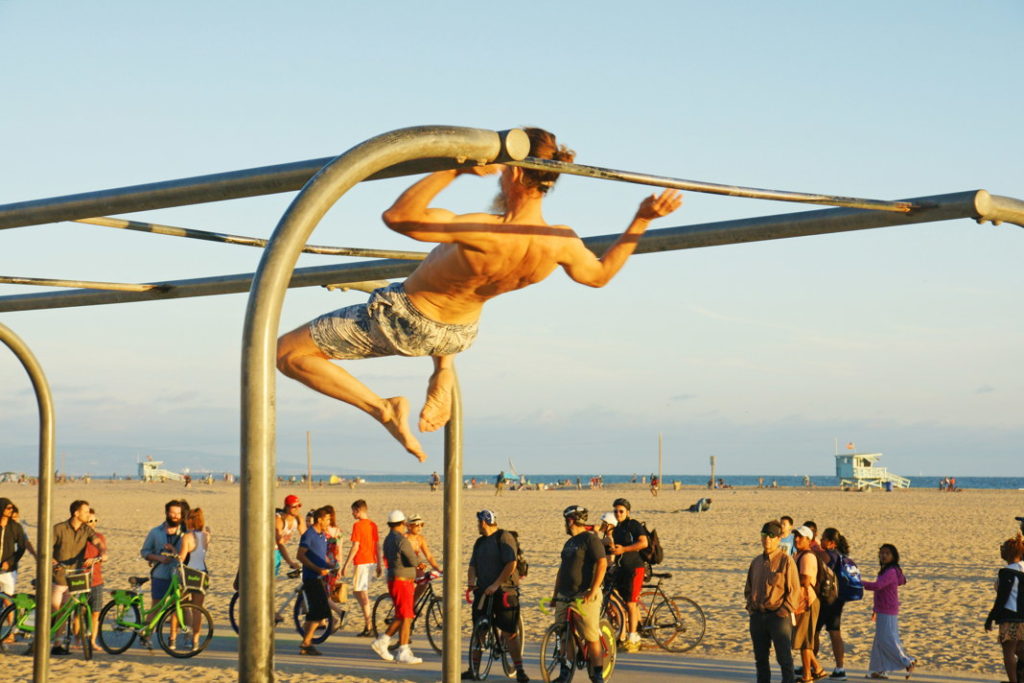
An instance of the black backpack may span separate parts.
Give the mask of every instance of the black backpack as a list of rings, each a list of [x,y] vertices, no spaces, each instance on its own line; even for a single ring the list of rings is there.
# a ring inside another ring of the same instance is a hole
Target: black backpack
[[[813,550],[807,550],[817,559],[817,579],[814,588],[816,594],[821,601],[826,604],[833,604],[839,596],[838,580],[834,571],[822,557],[822,556]],[[803,554],[798,554],[797,558],[799,571],[799,557]]]
[[[648,529],[646,523],[640,522],[648,536],[648,546],[640,550],[639,554],[642,560],[648,564],[653,565],[662,563],[664,559],[664,550],[657,533],[656,529]]]
[[[528,576],[529,565],[523,553],[519,540],[517,531],[498,529],[495,534],[496,540],[500,547],[501,539],[501,534],[506,531],[515,539],[516,555],[516,573],[521,578]]]

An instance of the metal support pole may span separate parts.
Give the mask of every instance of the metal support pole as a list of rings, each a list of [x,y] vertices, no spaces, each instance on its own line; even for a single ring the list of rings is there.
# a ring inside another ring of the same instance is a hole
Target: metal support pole
[[[38,502],[37,513],[38,530],[36,544],[37,553],[36,584],[35,590],[37,606],[35,620],[36,636],[34,642],[33,683],[44,683],[48,680],[50,645],[48,635],[51,624],[51,567],[53,551],[53,531],[51,511],[54,461],[54,412],[52,398],[48,383],[40,365],[28,347],[11,329],[0,323],[0,340],[12,350],[24,367],[30,378],[36,396],[39,414]]]
[[[459,383],[453,364],[454,385],[452,393],[452,410],[449,422],[445,427],[444,486],[444,508],[443,531],[444,536],[443,619],[442,683],[454,683],[460,680],[461,640],[461,577],[462,573],[461,550],[461,496],[463,472],[462,403]]]
[[[906,214],[844,208],[817,210],[648,230],[637,245],[636,254],[726,245],[965,218],[997,224],[1003,221],[1024,225],[1024,201],[993,195],[981,190],[941,195],[912,198],[906,201],[925,207]],[[153,283],[157,288],[147,292],[74,291],[15,295],[0,297],[0,313],[4,312],[182,298],[243,292],[250,288],[254,273],[239,274]],[[416,263],[394,260],[380,260],[296,269],[288,287],[299,287],[405,277],[417,267]],[[584,238],[584,243],[597,254],[603,253],[620,235],[612,234]]]
[[[363,142],[324,166],[303,188],[282,217],[262,257],[249,295],[242,342],[241,497],[240,587],[241,627],[239,642],[239,680],[249,683],[273,682],[273,580],[271,567],[275,439],[275,370],[276,342],[285,292],[301,250],[323,216],[348,189],[381,170],[418,159],[442,157],[477,163],[488,163],[523,158],[528,153],[529,141],[523,130],[512,130],[503,134],[477,129],[426,125],[387,133]]]

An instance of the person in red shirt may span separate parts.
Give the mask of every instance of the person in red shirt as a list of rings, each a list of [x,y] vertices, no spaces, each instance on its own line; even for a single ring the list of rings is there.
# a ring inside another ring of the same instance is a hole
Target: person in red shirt
[[[351,510],[356,521],[353,525],[348,554],[339,574],[344,576],[351,561],[354,568],[353,575],[353,592],[364,613],[365,627],[357,636],[368,637],[373,635],[371,624],[371,610],[369,598],[370,576],[372,572],[379,578],[382,574],[383,565],[377,525],[368,518],[368,507],[365,500],[359,499],[352,503]]]
[[[104,596],[101,563],[107,561],[106,547],[107,543],[104,535],[96,531],[95,536],[103,546],[104,550],[100,551],[99,547],[91,543],[85,546],[85,560],[87,565],[91,562],[92,575],[91,579],[90,602],[92,609],[92,626],[91,637],[93,650],[98,649],[97,637],[99,632],[99,622],[100,612],[104,604]],[[90,514],[87,523],[95,532],[98,524],[98,517],[95,509],[90,507]]]

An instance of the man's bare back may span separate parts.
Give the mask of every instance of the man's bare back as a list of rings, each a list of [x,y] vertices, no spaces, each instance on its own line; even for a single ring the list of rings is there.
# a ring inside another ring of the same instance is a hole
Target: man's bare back
[[[669,214],[681,205],[681,195],[673,189],[645,198],[625,233],[598,259],[567,225],[548,226],[541,213],[542,198],[554,181],[554,174],[526,170],[516,167],[488,166],[434,173],[413,184],[382,216],[390,229],[420,241],[439,243],[417,269],[391,294],[378,290],[366,305],[340,310],[286,334],[279,340],[278,367],[285,374],[322,393],[351,404],[377,419],[408,451],[422,461],[427,456],[408,426],[409,402],[403,397],[381,398],[330,359],[398,355],[431,355],[434,365],[419,423],[419,431],[434,431],[447,424],[450,414],[454,355],[471,344],[484,302],[496,296],[540,282],[561,266],[573,280],[592,287],[603,287],[622,267],[651,220]],[[505,211],[500,214],[477,213],[460,215],[430,206],[431,201],[460,174],[487,175],[500,172]],[[526,129],[531,138],[531,155],[546,158],[572,156],[565,148],[558,148],[552,135],[538,129]],[[413,327],[426,343],[422,350],[415,349],[417,339],[395,337]],[[381,317],[381,310],[414,318],[391,321]],[[369,339],[360,338],[369,329]]]

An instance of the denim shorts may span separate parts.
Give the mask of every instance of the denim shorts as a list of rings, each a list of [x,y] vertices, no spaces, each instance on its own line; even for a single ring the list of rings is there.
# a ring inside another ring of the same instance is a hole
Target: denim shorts
[[[387,287],[374,290],[367,303],[345,307],[318,317],[309,324],[310,335],[320,350],[332,359],[347,360],[391,356],[444,356],[456,354],[468,348],[475,340],[479,324],[447,324],[429,319],[416,309],[405,294],[403,283],[393,283]]]

